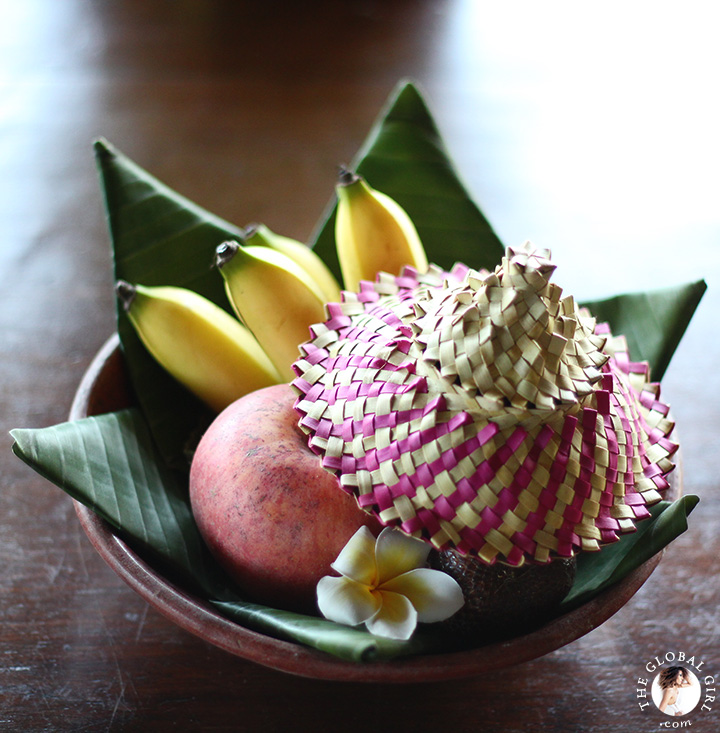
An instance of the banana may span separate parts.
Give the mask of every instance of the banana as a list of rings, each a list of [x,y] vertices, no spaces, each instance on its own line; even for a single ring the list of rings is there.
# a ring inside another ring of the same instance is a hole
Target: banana
[[[345,289],[358,291],[360,279],[374,281],[378,272],[384,271],[394,275],[399,274],[403,266],[410,265],[422,272],[426,271],[428,266],[427,257],[414,225],[404,209],[390,197],[374,189],[360,176],[349,171],[342,170],[337,185],[338,202],[335,228],[337,252],[343,276]]]
[[[302,267],[282,253],[265,246],[241,246],[236,242],[226,242],[216,249],[216,262],[225,281],[226,292],[238,316],[248,327],[285,380],[290,381],[295,377],[291,367],[299,356],[299,345],[311,337],[309,326],[325,320],[325,299],[319,288]]]
[[[175,378],[218,413],[240,397],[255,390],[282,382],[282,378],[249,330],[228,313],[207,299],[188,289],[168,286],[150,287],[119,281],[115,288],[134,328],[151,355]]]
[[[244,244],[251,246],[267,246],[287,256],[300,265],[316,284],[322,293],[327,303],[340,301],[340,287],[335,277],[319,256],[307,246],[296,240],[275,233],[263,224],[252,224],[244,229]]]

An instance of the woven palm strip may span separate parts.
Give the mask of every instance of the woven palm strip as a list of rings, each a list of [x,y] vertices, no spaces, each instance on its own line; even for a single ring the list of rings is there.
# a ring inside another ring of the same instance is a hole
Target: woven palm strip
[[[433,266],[423,275],[407,267],[398,278],[381,273],[375,283],[363,282],[359,294],[344,293],[342,303],[328,305],[328,321],[313,327],[313,339],[301,347],[302,357],[295,366],[301,428],[308,434],[310,448],[322,457],[324,467],[338,476],[342,487],[382,521],[441,548],[454,547],[491,564],[498,560],[513,566],[571,556],[578,550],[595,550],[632,530],[667,487],[676,445],[668,439],[674,427],[656,384],[650,384],[647,364],[630,362],[623,336],[616,338],[549,280],[554,269],[547,251],[524,247],[509,251],[493,273],[456,265],[450,273]]]

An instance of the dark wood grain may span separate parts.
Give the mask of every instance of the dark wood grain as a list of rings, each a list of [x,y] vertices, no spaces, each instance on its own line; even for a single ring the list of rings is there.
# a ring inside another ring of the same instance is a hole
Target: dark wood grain
[[[720,584],[716,569],[720,546],[720,481],[716,467],[720,430],[720,340],[715,339],[719,265],[718,114],[711,102],[720,55],[710,33],[714,24],[697,9],[676,18],[657,9],[650,18],[629,9],[616,18],[567,5],[560,16],[523,2],[510,10],[450,0],[303,4],[276,2],[25,0],[4,9],[0,64],[0,421],[6,436],[0,456],[0,731],[340,729],[365,730],[377,724],[388,730],[587,731],[651,731],[670,720],[655,710],[641,713],[634,695],[646,661],[673,649],[703,657],[707,673],[720,676]],[[552,250],[559,267],[554,281],[583,298],[706,277],[710,288],[664,380],[663,393],[671,403],[683,438],[685,492],[701,496],[688,532],[672,545],[648,582],[613,618],[585,637],[543,658],[467,680],[393,686],[316,681],[285,675],[229,655],[185,632],[153,610],[107,567],[84,536],[69,499],[10,454],[9,428],[45,426],[64,421],[83,370],[114,328],[109,246],[91,151],[91,140],[101,134],[177,190],[238,225],[258,220],[285,234],[307,240],[332,191],[336,165],[351,159],[391,88],[403,76],[415,77],[424,88],[460,170],[502,238],[510,244],[529,237]],[[688,715],[695,732],[720,728],[720,703],[713,711]]]

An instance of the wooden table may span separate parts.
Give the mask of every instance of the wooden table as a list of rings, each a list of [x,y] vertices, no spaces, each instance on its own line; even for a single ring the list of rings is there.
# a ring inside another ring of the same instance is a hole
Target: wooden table
[[[717,77],[720,55],[706,10],[653,11],[646,17],[635,5],[611,7],[516,3],[495,9],[459,0],[298,4],[275,2],[25,0],[4,4],[0,53],[0,418],[5,436],[0,461],[0,731],[371,729],[454,731],[652,731],[674,721],[653,708],[642,712],[636,698],[637,679],[654,656],[683,651],[705,661],[703,671],[720,678],[720,585],[716,571],[720,545],[720,481],[716,467],[720,430],[720,342],[717,332],[720,219]],[[702,497],[686,533],[668,549],[659,568],[627,606],[591,634],[537,661],[463,681],[392,687],[321,682],[278,673],[219,651],[169,623],[124,585],[96,555],[79,527],[70,499],[11,456],[8,428],[49,426],[65,419],[76,385],[96,350],[114,329],[108,238],[91,152],[91,139],[102,134],[146,168],[187,196],[240,226],[257,219],[288,235],[306,240],[333,190],[336,165],[351,159],[394,83],[408,75],[422,85],[460,170],[504,242],[520,244],[526,237],[552,249],[558,268],[554,280],[581,299],[707,278],[707,294],[664,380],[664,394],[673,405],[683,442],[686,492]],[[692,731],[719,730],[719,702],[708,712],[691,713]]]

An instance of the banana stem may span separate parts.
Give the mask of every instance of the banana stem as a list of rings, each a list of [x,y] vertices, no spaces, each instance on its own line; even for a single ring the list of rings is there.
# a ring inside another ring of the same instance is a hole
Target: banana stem
[[[338,179],[337,183],[341,186],[349,186],[357,182],[361,177],[356,173],[343,166],[340,166],[338,175]]]
[[[240,245],[234,241],[227,241],[217,246],[215,253],[215,266],[221,268],[229,262],[233,258],[240,248]]]
[[[137,290],[135,286],[123,280],[119,280],[115,286],[115,292],[123,307],[126,312],[129,311],[136,296]]]
[[[242,237],[244,241],[248,240],[256,234],[261,225],[261,224],[253,222],[249,224],[243,229],[243,233]]]

